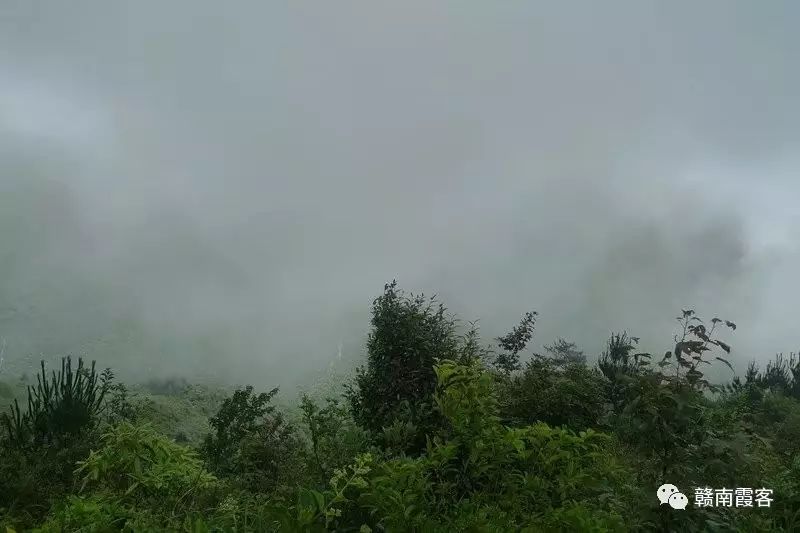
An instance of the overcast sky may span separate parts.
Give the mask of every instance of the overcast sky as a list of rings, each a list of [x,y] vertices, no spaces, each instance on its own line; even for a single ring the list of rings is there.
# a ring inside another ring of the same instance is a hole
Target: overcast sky
[[[136,2],[4,0],[0,5],[0,321],[11,355],[81,351],[120,367],[210,373],[234,379],[291,379],[333,357],[341,341],[352,356],[361,354],[371,301],[393,277],[406,289],[436,294],[465,320],[479,319],[486,339],[505,332],[529,308],[539,311],[538,345],[562,336],[576,340],[590,355],[599,352],[609,331],[627,328],[653,350],[669,349],[676,314],[682,306],[736,321],[740,327],[730,339],[738,362],[800,348],[796,332],[800,258],[800,32],[800,4],[792,1],[468,2]]]

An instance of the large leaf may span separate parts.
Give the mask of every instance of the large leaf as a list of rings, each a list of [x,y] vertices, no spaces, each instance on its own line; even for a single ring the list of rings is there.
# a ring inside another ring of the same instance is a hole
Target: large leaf
[[[719,357],[717,357],[714,359],[721,361],[733,371],[734,370],[731,364],[731,363],[724,359]]]

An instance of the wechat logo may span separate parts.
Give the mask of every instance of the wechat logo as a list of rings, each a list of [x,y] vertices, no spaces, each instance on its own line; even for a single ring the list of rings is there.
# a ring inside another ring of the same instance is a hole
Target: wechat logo
[[[664,484],[657,489],[657,497],[662,505],[667,504],[674,509],[684,510],[688,504],[688,499],[686,495],[680,492],[676,486],[671,484]]]

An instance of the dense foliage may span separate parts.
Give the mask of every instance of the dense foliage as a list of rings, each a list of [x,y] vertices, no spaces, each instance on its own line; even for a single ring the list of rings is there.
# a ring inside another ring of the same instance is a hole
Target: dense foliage
[[[433,299],[404,294],[391,282],[373,304],[372,330],[367,343],[367,358],[342,395],[301,395],[296,409],[280,409],[274,402],[277,389],[260,392],[249,386],[222,394],[178,379],[156,380],[130,388],[114,382],[114,374],[65,359],[58,374],[42,367],[36,383],[27,387],[27,403],[19,401],[19,382],[0,383],[0,393],[11,405],[0,417],[0,527],[8,531],[360,531],[489,531],[562,532],[683,531],[800,531],[800,359],[778,356],[763,369],[751,363],[744,376],[713,384],[704,371],[715,366],[729,367],[730,345],[718,335],[735,331],[734,323],[715,318],[706,323],[691,310],[682,311],[670,350],[656,360],[636,348],[640,340],[624,332],[611,335],[605,351],[592,361],[574,343],[559,338],[540,354],[525,355],[538,314],[530,312],[492,347],[482,345],[474,327],[461,336],[459,322]],[[771,508],[689,507],[681,512],[659,504],[654,492],[663,483],[676,484],[693,500],[695,487],[766,487],[775,490]]]

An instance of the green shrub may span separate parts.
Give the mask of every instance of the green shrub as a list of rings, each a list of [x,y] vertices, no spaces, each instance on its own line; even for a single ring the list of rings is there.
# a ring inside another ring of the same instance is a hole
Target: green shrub
[[[270,492],[303,475],[304,465],[302,459],[303,453],[302,442],[291,425],[285,422],[282,414],[269,402],[279,389],[274,389],[268,393],[254,394],[252,386],[234,391],[232,396],[224,401],[217,414],[209,420],[212,430],[207,436],[201,448],[213,471],[219,475],[232,478],[242,487],[258,492]]]
[[[4,442],[6,446],[25,448],[47,445],[59,447],[72,440],[80,439],[84,433],[94,428],[99,421],[103,406],[103,400],[111,385],[113,374],[107,369],[101,374],[96,373],[94,361],[89,369],[84,367],[83,360],[79,358],[77,369],[73,371],[71,358],[62,358],[61,370],[56,375],[54,371],[49,379],[46,374],[44,361],[41,362],[41,373],[37,376],[38,382],[36,387],[29,386],[27,408],[24,412],[15,399],[10,413],[0,413],[0,422],[5,432]]]
[[[355,420],[376,437],[382,434],[383,428],[392,425],[399,416],[407,416],[418,431],[409,447],[409,452],[418,452],[425,447],[425,435],[435,429],[440,423],[433,408],[432,397],[436,382],[433,365],[437,357],[457,359],[459,354],[459,341],[454,320],[447,314],[444,306],[421,295],[408,297],[397,289],[396,281],[385,286],[383,295],[374,300],[372,311],[372,328],[367,341],[367,366],[358,368],[354,383],[348,388],[348,397]],[[403,408],[408,413],[400,413]]]
[[[588,520],[594,528],[585,531],[619,531],[621,518],[607,509],[623,506],[613,503],[614,487],[626,474],[613,457],[610,437],[590,431],[579,434],[541,424],[509,430],[500,424],[491,375],[476,362],[466,365],[443,361],[434,368],[438,379],[434,399],[438,411],[448,422],[439,435],[429,440],[426,451],[420,456],[381,460],[369,454],[360,456],[352,466],[335,472],[329,489],[323,492],[304,490],[296,504],[280,511],[286,530],[297,530],[314,525],[336,531],[416,531],[519,530],[534,523],[567,529]],[[575,508],[572,512],[562,512],[561,508]],[[599,517],[591,522],[592,512]]]
[[[211,429],[209,419],[217,413],[226,397],[221,391],[197,385],[190,385],[182,390],[179,394],[167,395],[157,395],[135,389],[130,398],[135,419],[150,424],[158,431],[177,440],[182,440],[194,446],[200,446]]]
[[[0,452],[0,525],[4,511],[15,519],[15,523],[23,530],[31,527],[47,514],[53,502],[57,502],[74,489],[74,466],[77,461],[87,456],[94,439],[89,439],[84,442],[74,442],[64,447],[40,446],[35,451],[6,448]]]
[[[205,470],[201,459],[193,450],[177,444],[158,434],[148,426],[138,426],[123,422],[102,436],[102,448],[90,453],[87,459],[78,462],[76,473],[81,477],[81,490],[89,489],[96,492],[116,495],[124,501],[132,503],[146,502],[150,505],[175,509],[179,506],[190,507],[196,497],[215,482],[215,477]]]
[[[606,387],[607,383],[601,373],[578,362],[561,363],[538,356],[528,362],[522,372],[501,380],[500,396],[502,405],[501,412],[504,420],[513,425],[527,425],[540,421],[555,426],[565,426],[577,431],[590,428],[597,428],[602,425],[607,408]]]
[[[520,369],[520,354],[525,348],[532,337],[537,313],[535,312],[529,312],[524,315],[519,324],[512,329],[507,335],[495,339],[502,351],[496,356],[493,363],[495,367],[504,373],[508,374]]]
[[[21,518],[24,525],[28,525],[46,514],[53,503],[73,488],[73,470],[76,461],[85,457],[99,437],[98,430],[105,407],[104,400],[111,387],[112,375],[108,369],[101,374],[96,373],[94,362],[88,369],[79,358],[77,368],[73,369],[71,358],[64,358],[59,373],[52,372],[49,379],[45,371],[45,363],[41,362],[41,373],[37,375],[37,385],[28,387],[27,409],[23,411],[16,399],[9,412],[0,412],[0,509],[7,509]]]
[[[361,428],[356,425],[349,415],[348,409],[335,398],[327,398],[324,407],[319,407],[308,395],[302,395],[300,407],[302,414],[302,419],[310,444],[307,454],[307,462],[311,466],[312,475],[320,484],[328,481],[333,471],[344,467],[358,454],[366,451],[369,441],[367,433]]]
[[[137,518],[137,513],[120,503],[112,499],[88,498],[69,496],[65,501],[57,505],[51,516],[39,528],[33,529],[34,533],[60,533],[66,531],[84,533],[103,533],[113,531],[121,531],[127,527],[129,531],[137,531],[130,527]]]

